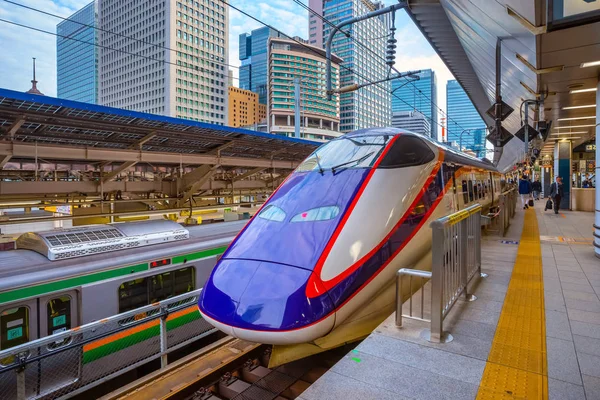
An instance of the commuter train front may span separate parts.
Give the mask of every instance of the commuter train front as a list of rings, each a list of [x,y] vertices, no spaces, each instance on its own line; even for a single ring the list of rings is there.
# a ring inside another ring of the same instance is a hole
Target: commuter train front
[[[441,167],[444,151],[422,136],[391,128],[380,128],[353,132],[323,145],[304,161],[277,190],[233,242],[215,267],[203,290],[199,304],[200,312],[207,321],[227,334],[250,341],[272,344],[306,343],[328,334],[392,281],[400,263],[411,263],[424,256],[430,248],[430,234],[427,229],[420,229],[432,214],[443,195]],[[426,233],[412,244],[407,247],[410,239],[421,231]]]

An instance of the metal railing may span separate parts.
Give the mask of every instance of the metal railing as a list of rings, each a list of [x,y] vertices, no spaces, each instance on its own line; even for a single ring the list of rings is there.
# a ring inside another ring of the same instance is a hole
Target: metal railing
[[[200,317],[197,304],[201,289],[199,289],[133,310],[7,349],[0,351],[0,399],[49,399],[68,398],[101,384],[117,376],[156,359],[160,359],[162,368],[166,366],[169,353],[217,331]]]
[[[515,188],[512,188],[499,195],[498,204],[494,209],[496,210],[483,218],[489,219],[489,223],[486,226],[486,231],[495,233],[502,236],[506,236],[511,220],[514,216],[516,211],[516,206],[518,198],[518,195]]]
[[[397,298],[396,321],[397,326],[402,326],[402,317],[431,321],[431,328],[428,340],[435,342],[448,342],[452,340],[452,336],[448,333],[443,331],[443,321],[460,296],[464,294],[466,301],[477,300],[475,295],[468,293],[468,284],[475,275],[485,276],[481,271],[481,205],[477,204],[455,213],[431,222],[432,234],[432,269],[431,273],[416,270],[404,269],[398,270],[396,288]],[[412,276],[420,277],[423,284],[423,279],[431,278],[431,320],[423,319],[424,287],[421,288],[421,318],[414,318],[412,308]],[[405,275],[411,276],[409,315],[403,315],[402,310],[402,278]]]

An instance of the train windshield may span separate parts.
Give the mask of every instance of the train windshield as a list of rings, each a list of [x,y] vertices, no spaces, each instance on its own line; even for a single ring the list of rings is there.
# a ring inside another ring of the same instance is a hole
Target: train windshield
[[[348,168],[367,168],[373,165],[391,138],[390,136],[364,136],[362,137],[349,138],[345,137],[331,141],[319,148],[306,159],[297,169],[297,172],[327,170],[336,170]]]

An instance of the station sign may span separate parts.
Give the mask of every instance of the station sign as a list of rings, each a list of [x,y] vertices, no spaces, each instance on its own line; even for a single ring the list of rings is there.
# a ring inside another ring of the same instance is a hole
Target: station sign
[[[587,144],[585,147],[585,151],[588,152],[595,152],[596,150],[596,144]]]

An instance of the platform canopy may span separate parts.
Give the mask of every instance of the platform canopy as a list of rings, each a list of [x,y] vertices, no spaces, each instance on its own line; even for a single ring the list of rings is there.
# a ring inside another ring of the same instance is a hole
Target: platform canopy
[[[127,161],[150,162],[157,164],[219,164],[223,166],[293,168],[316,148],[320,143],[242,129],[108,107],[0,89],[0,161],[8,156],[15,158],[30,158],[34,156],[48,160],[105,161],[123,162]]]

